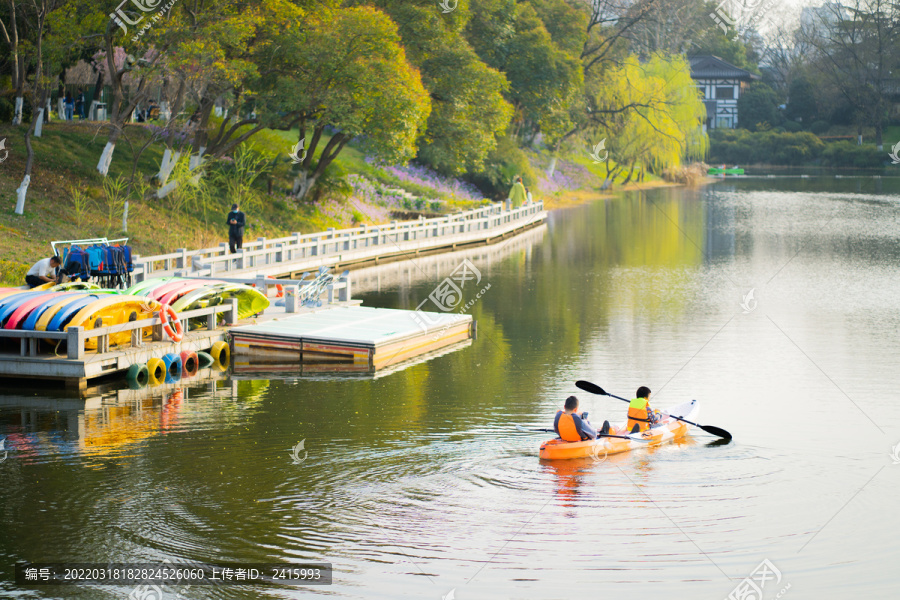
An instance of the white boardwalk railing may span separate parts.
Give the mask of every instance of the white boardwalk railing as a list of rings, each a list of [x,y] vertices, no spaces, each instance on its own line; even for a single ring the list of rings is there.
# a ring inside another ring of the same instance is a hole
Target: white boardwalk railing
[[[278,276],[325,266],[345,265],[383,257],[412,253],[488,240],[543,221],[546,216],[541,201],[506,211],[496,204],[444,217],[353,228],[308,234],[295,233],[291,236],[273,239],[259,238],[254,242],[248,242],[236,254],[228,254],[228,245],[222,242],[218,247],[195,250],[180,249],[174,253],[147,257],[135,257],[134,281],[139,282],[152,277],[172,276],[179,272],[187,276]]]

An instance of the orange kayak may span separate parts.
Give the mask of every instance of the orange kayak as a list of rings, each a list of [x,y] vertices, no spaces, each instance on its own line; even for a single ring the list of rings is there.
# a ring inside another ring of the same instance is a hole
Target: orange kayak
[[[639,433],[628,435],[625,422],[611,427],[609,433],[615,435],[627,435],[630,439],[602,437],[597,439],[578,442],[567,442],[559,438],[549,440],[541,444],[539,456],[543,460],[556,460],[595,457],[601,460],[609,455],[625,452],[641,447],[656,446],[682,438],[691,426],[670,416],[673,415],[696,422],[700,409],[698,400],[696,400],[671,407],[661,412],[663,419],[649,430]]]

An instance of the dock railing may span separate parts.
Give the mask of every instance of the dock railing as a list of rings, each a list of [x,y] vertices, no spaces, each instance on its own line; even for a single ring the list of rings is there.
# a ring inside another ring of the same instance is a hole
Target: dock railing
[[[307,279],[279,279],[262,275],[258,275],[252,278],[228,278],[216,277],[216,281],[242,284],[252,286],[268,296],[268,287],[281,287],[285,301],[286,312],[297,312],[302,304],[318,301],[322,296],[327,294],[327,300],[329,304],[336,302],[348,302],[351,298],[351,278],[348,270],[337,276],[330,276],[328,282],[324,285],[319,278]],[[212,276],[207,272],[184,272],[176,271],[174,275],[182,277],[201,277]],[[321,273],[310,273],[315,276]]]
[[[317,265],[340,264],[388,255],[468,243],[477,239],[503,235],[537,220],[543,216],[543,202],[533,202],[508,211],[496,204],[451,215],[415,221],[393,221],[389,224],[351,228],[306,234],[296,233],[285,237],[270,239],[262,237],[246,243],[235,254],[229,254],[228,244],[222,243],[215,247],[196,250],[180,249],[172,253],[146,257],[134,256],[135,269],[132,276],[136,283],[152,277],[170,276],[179,271],[195,275],[221,278],[219,275],[244,271],[259,272],[270,275],[313,268]]]
[[[144,343],[142,329],[149,327],[153,327],[153,340],[162,340],[162,322],[158,316],[154,318],[86,330],[80,326],[67,328],[66,332],[17,330],[0,329],[0,338],[18,338],[20,342],[20,356],[37,356],[39,341],[43,340],[54,341],[66,341],[67,358],[71,360],[85,360],[85,340],[97,338],[97,353],[102,354],[110,351],[110,335],[131,331],[131,347],[141,347]],[[183,330],[187,331],[187,320],[205,316],[207,320],[206,328],[214,331],[217,327],[217,315],[224,313],[224,323],[231,326],[237,322],[238,310],[238,299],[229,299],[227,303],[182,312],[178,314]]]

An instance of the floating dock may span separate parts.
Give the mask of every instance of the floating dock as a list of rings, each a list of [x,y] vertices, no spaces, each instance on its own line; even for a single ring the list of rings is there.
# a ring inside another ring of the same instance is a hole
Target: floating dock
[[[252,370],[242,357],[252,357],[254,363],[271,363],[280,365],[280,370],[291,363],[331,365],[331,371],[374,371],[469,340],[475,336],[475,322],[470,315],[351,306],[278,318],[260,324],[234,327],[230,331],[236,362],[242,363],[245,371]]]

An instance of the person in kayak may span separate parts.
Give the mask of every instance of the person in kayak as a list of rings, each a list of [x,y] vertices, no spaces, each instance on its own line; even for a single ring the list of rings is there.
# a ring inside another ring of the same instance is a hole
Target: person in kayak
[[[576,396],[570,396],[565,400],[564,409],[557,412],[554,421],[554,429],[561,439],[571,442],[577,442],[585,440],[592,440],[598,438],[598,433],[590,424],[587,420],[587,414],[585,411],[580,417],[577,413],[579,402]],[[609,429],[609,423],[604,422],[604,431],[600,433],[606,433]]]
[[[631,400],[628,409],[628,414],[627,429],[630,433],[634,433],[647,430],[655,423],[659,421],[659,413],[651,408],[649,404],[649,398],[652,390],[645,386],[641,386],[636,393],[636,398]]]

